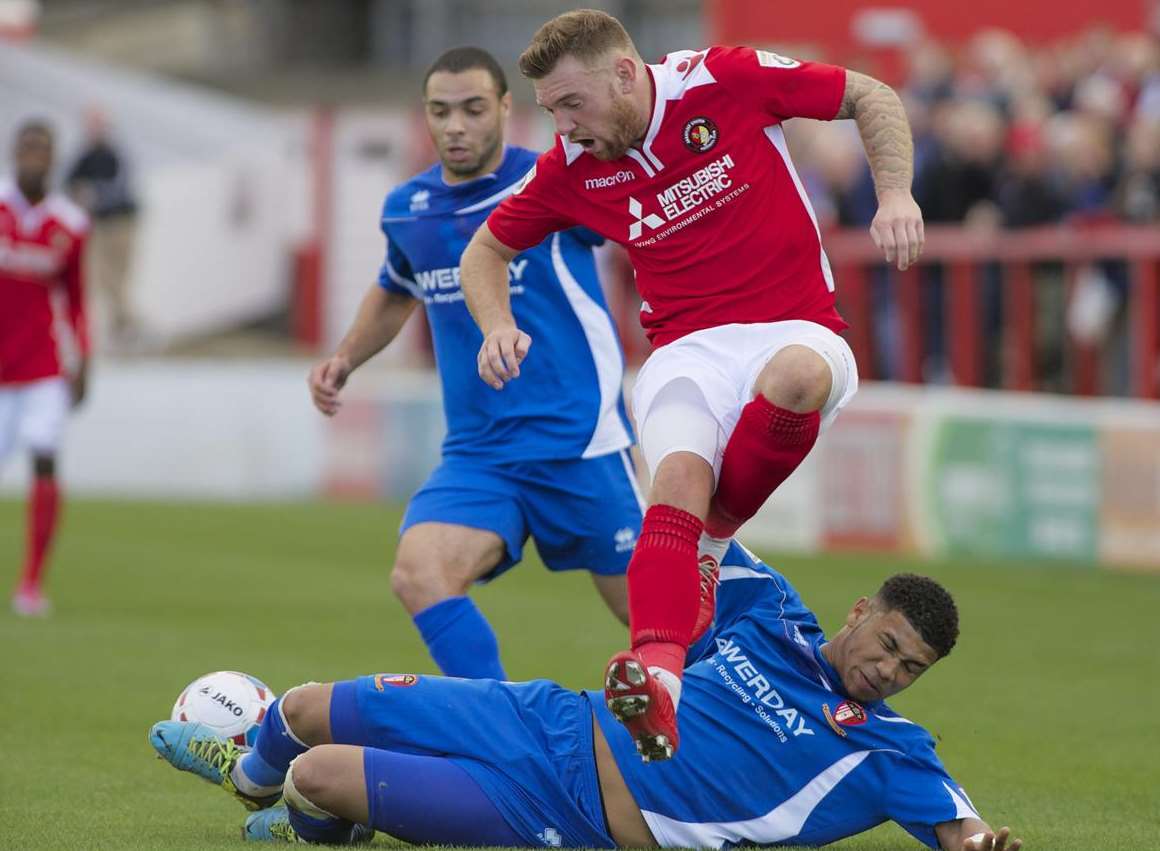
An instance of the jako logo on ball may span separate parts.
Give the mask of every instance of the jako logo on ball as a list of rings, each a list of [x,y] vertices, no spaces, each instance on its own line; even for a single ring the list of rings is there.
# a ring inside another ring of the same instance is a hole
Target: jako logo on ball
[[[252,746],[260,725],[275,697],[271,689],[258,679],[247,674],[230,671],[217,671],[199,678],[182,691],[174,705],[171,718],[176,721],[196,721],[208,726],[223,738],[228,738],[242,746]]]
[[[222,705],[227,711],[232,713],[236,717],[241,718],[244,714],[244,710],[242,706],[236,703],[234,699],[227,695],[220,692],[216,692],[207,686],[198,690],[200,694],[204,695],[209,699]]]

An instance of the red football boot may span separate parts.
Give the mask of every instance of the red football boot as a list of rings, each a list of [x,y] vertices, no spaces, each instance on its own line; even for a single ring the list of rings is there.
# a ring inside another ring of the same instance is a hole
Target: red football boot
[[[623,651],[612,657],[608,666],[605,683],[606,704],[614,717],[628,729],[644,762],[660,761],[670,759],[678,747],[678,735],[676,715],[671,695],[666,687],[649,672],[636,653],[632,651]]]

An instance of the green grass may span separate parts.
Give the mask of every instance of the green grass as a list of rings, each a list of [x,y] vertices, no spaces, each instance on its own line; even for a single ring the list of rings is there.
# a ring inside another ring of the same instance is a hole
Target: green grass
[[[398,511],[349,505],[224,505],[80,502],[69,505],[49,587],[58,611],[49,621],[22,621],[0,613],[0,849],[238,849],[243,812],[231,800],[155,761],[144,735],[189,680],[212,669],[233,668],[257,674],[279,691],[305,680],[331,680],[379,670],[429,671],[433,668],[403,611],[389,594],[386,573],[398,519]],[[1031,849],[1160,849],[1158,705],[1160,701],[1160,577],[1126,576],[1051,565],[904,562],[880,556],[779,557],[772,561],[793,580],[828,630],[836,629],[850,602],[897,568],[919,569],[942,579],[958,594],[964,634],[955,653],[893,704],[940,738],[940,755],[993,824],[1013,824]],[[549,575],[533,560],[477,594],[497,629],[511,677],[549,676],[575,688],[595,685],[604,659],[623,644],[622,630],[604,610],[583,575]],[[6,583],[14,579],[22,544],[23,508],[0,501],[0,558]],[[919,847],[895,827],[888,826],[834,847],[867,851]]]

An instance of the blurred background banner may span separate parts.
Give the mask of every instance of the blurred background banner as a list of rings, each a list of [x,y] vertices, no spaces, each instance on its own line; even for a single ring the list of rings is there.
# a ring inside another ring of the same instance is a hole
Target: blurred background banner
[[[897,88],[911,117],[916,147],[915,192],[928,222],[927,250],[920,266],[902,275],[880,264],[867,234],[876,199],[854,124],[789,121],[786,136],[821,225],[864,385],[853,405],[744,534],[764,545],[805,550],[834,548],[1044,558],[1160,569],[1160,185],[1160,2],[1109,0],[1098,5],[976,0],[968,15],[952,3],[832,1],[825,10],[774,2],[612,0],[592,4],[620,16],[650,62],[673,49],[737,42],[842,64],[882,78]],[[399,501],[408,497],[437,461],[443,424],[427,329],[417,316],[396,343],[355,377],[342,415],[326,421],[311,408],[304,381],[311,362],[336,344],[383,259],[380,209],[387,190],[434,161],[419,99],[423,70],[446,47],[469,42],[494,52],[507,70],[515,101],[508,141],[542,149],[553,139],[514,63],[536,27],[574,3],[504,0],[171,0],[0,0],[0,135],[5,147],[22,118],[46,116],[58,130],[59,183],[111,224],[133,222],[122,281],[92,286],[97,344],[91,400],[75,419],[63,465],[70,488],[83,494],[241,500],[334,498]],[[619,248],[600,256],[604,282],[631,367],[647,356],[630,269]],[[79,162],[98,136],[120,156],[122,200],[104,217],[83,190]],[[25,464],[8,464],[0,488],[14,494],[27,482]]]

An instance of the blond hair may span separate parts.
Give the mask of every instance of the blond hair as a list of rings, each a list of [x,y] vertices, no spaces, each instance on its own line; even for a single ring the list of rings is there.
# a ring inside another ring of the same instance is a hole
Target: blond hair
[[[543,25],[535,34],[526,50],[519,57],[518,64],[522,75],[533,80],[540,79],[549,74],[563,56],[572,56],[588,65],[615,48],[636,56],[636,49],[626,30],[616,18],[602,11],[590,9],[581,9],[562,14]]]

